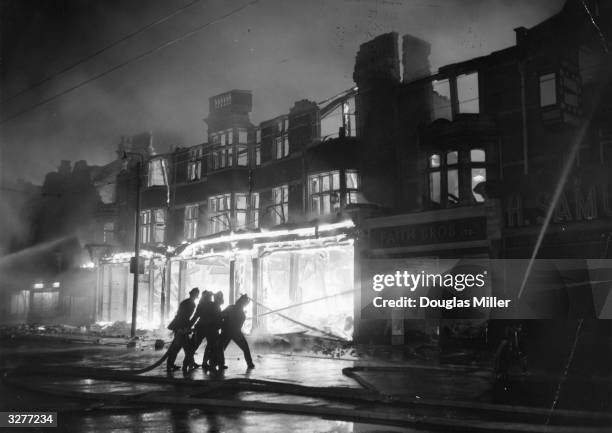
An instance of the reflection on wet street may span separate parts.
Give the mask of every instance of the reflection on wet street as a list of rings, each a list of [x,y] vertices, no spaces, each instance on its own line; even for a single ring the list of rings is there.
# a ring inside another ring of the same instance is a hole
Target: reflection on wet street
[[[0,410],[59,411],[59,427],[53,431],[72,432],[107,433],[140,432],[188,433],[193,432],[343,432],[364,432],[387,431],[408,432],[417,431],[410,429],[323,419],[318,417],[225,409],[197,409],[163,408],[107,402],[103,404],[94,400],[77,399],[21,390],[0,383]],[[155,361],[162,353],[151,350],[129,350],[121,347],[81,346],[31,342],[19,344],[1,344],[0,366],[3,370],[23,366],[68,366],[113,368],[122,370],[144,366]],[[357,383],[341,374],[341,369],[353,365],[353,361],[268,354],[259,355],[256,359],[257,369],[247,373],[238,351],[230,347],[228,352],[226,378],[252,378],[303,384],[313,386],[343,386],[361,389]],[[166,395],[177,395],[177,386],[169,384],[131,383],[122,381],[46,377],[43,383],[37,383],[41,388],[58,387],[62,389],[87,393],[105,393],[121,395],[155,394]],[[307,397],[249,392],[240,392],[230,397],[246,401],[263,401],[318,406],[322,400]],[[209,376],[200,369],[189,375],[193,380],[206,380]],[[146,375],[165,377],[164,369],[159,368]],[[40,379],[24,378],[35,383]],[[179,371],[174,377],[184,377]],[[14,429],[21,433],[25,429]]]
[[[168,377],[163,366],[135,378],[75,376],[75,371],[109,369],[126,372],[152,364],[164,353],[149,347],[130,349],[116,346],[82,345],[52,342],[4,340],[0,344],[0,368],[4,370],[27,366],[29,373],[18,377],[18,383],[0,383],[0,411],[59,411],[59,431],[68,432],[334,432],[429,431],[414,421],[421,419],[436,420],[449,431],[459,431],[454,421],[504,423],[531,423],[542,426],[547,416],[557,383],[557,376],[543,372],[517,378],[502,387],[496,385],[490,370],[477,366],[421,365],[386,358],[336,358],[306,354],[275,353],[255,349],[255,370],[247,370],[238,347],[229,346],[226,359],[229,368],[221,375],[210,375],[198,368],[186,376],[179,371]],[[556,416],[551,422],[570,428],[569,432],[582,431],[582,422],[599,429],[612,425],[610,381],[605,379],[596,381],[585,378],[568,378],[558,403]],[[339,389],[340,398],[315,394],[292,394],[273,388],[278,383],[290,386],[305,386],[309,389]],[[408,404],[393,407],[380,403],[350,398],[369,393],[369,387]],[[330,408],[352,416],[300,413]],[[245,379],[274,385],[270,388],[244,388]],[[401,425],[397,417],[406,417],[408,427],[399,428],[392,425],[379,425],[392,416],[397,416],[390,424]],[[297,407],[293,413],[277,413],[280,405]],[[376,413],[377,418],[355,418],[355,414]],[[376,420],[377,425],[352,421],[358,420]],[[341,372],[352,368],[352,378]],[[71,372],[72,376],[58,373],[60,369]],[[256,404],[269,406],[253,410]],[[57,374],[48,373],[51,367]],[[228,383],[239,384],[228,388]],[[571,411],[589,411],[576,414]]]

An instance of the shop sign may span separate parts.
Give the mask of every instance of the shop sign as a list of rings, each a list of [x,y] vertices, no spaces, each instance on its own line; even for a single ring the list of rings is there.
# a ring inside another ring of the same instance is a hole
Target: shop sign
[[[375,249],[382,249],[433,244],[479,240],[486,239],[486,233],[487,225],[486,216],[466,218],[433,222],[390,227],[374,228],[370,230],[370,248]]]

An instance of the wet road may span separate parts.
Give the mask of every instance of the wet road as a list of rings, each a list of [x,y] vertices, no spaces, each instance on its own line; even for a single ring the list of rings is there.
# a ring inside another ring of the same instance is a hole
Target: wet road
[[[53,431],[78,432],[333,432],[429,431],[381,425],[341,421],[313,416],[284,414],[231,409],[205,409],[144,403],[131,405],[57,396],[15,388],[2,383],[0,387],[0,411],[17,410],[59,411],[59,428]],[[494,387],[490,371],[476,368],[455,369],[444,366],[410,366],[404,363],[402,368],[409,369],[395,372],[358,371],[359,379],[387,394],[420,401],[471,402],[475,404],[527,404],[546,413],[551,403],[557,381],[544,378],[530,378],[519,381],[500,391]],[[348,357],[342,359],[301,354],[297,356],[254,350],[256,369],[249,372],[238,348],[230,345],[225,361],[230,366],[223,376],[228,379],[248,378],[318,387],[346,387],[357,392],[364,389],[357,381],[342,374],[342,368],[358,366],[397,366],[398,362],[390,360],[358,360]],[[9,340],[0,342],[0,369],[8,369],[26,365],[46,367],[100,367],[121,370],[141,368],[156,361],[163,352],[155,351],[150,347],[131,349],[120,347]],[[187,378],[193,380],[189,389],[175,383],[140,383],[65,377],[23,378],[24,383],[34,384],[40,389],[53,388],[85,393],[101,393],[112,395],[181,396],[194,393],[194,381],[208,381],[210,376],[197,369]],[[568,381],[557,407],[564,409],[580,409],[611,413],[610,387],[593,388],[587,384]],[[329,401],[313,397],[245,391],[237,391],[227,395],[205,395],[243,402],[279,403],[315,407],[325,406]],[[474,410],[469,414],[461,413],[461,419],[497,421],[503,420],[542,423],[542,416],[501,412],[486,414]],[[453,408],[402,408],[395,409],[416,416],[435,416],[452,421],[457,414]],[[348,403],[335,403],[335,407],[359,411],[371,408]],[[161,367],[145,374],[152,378],[166,377],[165,370]],[[172,376],[183,381],[183,374],[179,372]],[[457,427],[447,431],[460,431]]]
[[[378,432],[382,431],[413,432],[418,431],[413,429],[323,419],[313,416],[290,415],[249,411],[223,410],[150,408],[141,406],[130,407],[55,396],[13,388],[2,383],[0,387],[0,411],[16,410],[59,411],[59,427],[55,429],[38,429],[43,432],[57,431],[66,432],[103,432],[107,433],[140,432],[188,433],[195,432],[272,432]],[[141,350],[130,350],[120,347],[80,346],[57,343],[42,343],[26,342],[18,344],[14,342],[0,342],[0,368],[5,369],[26,365],[63,366],[99,366],[124,369],[143,367],[155,361],[163,353],[149,349]],[[255,361],[257,368],[247,374],[242,354],[230,346],[226,361],[229,367],[225,374],[226,378],[253,378],[318,386],[338,385],[361,388],[358,384],[340,373],[342,368],[353,365],[353,361],[325,359],[313,357],[294,357],[268,353],[256,356]],[[65,378],[46,378],[43,387],[55,386],[85,392],[100,392],[119,393],[123,395],[147,392],[175,392],[174,386]],[[265,395],[264,400],[272,402],[292,402],[317,405],[317,401],[303,397],[280,395]],[[241,392],[239,398],[246,401],[263,399],[259,393]],[[208,377],[201,369],[190,374],[193,379],[204,379]],[[166,376],[162,368],[146,374],[152,376]],[[24,433],[28,429],[20,428],[13,431]],[[180,371],[175,377],[182,378]]]

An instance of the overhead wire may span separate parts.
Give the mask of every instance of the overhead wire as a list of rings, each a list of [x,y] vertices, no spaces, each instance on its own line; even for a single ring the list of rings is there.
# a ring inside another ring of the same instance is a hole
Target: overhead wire
[[[196,34],[210,26],[219,23],[233,15],[254,4],[261,0],[251,0],[251,1],[238,7],[233,9],[217,18],[207,22],[172,39],[145,51],[138,55],[116,65],[78,83],[56,94],[46,98],[37,103],[10,115],[0,120],[0,126],[1,126],[37,108],[55,100],[88,84],[124,67],[149,56],[163,49],[173,45],[187,38]]]
[[[112,42],[71,64],[45,77],[26,88],[15,93],[1,100],[0,103],[5,103],[18,97],[66,73],[107,51],[144,32],[167,21],[192,6],[200,0],[194,0],[174,10],[169,14],[162,17],[139,28]]]

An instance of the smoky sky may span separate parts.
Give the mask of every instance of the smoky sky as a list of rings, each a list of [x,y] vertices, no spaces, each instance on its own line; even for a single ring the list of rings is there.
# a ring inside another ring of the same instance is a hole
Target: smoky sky
[[[295,101],[305,98],[320,101],[351,87],[354,58],[360,44],[382,33],[393,31],[415,35],[431,43],[432,71],[443,65],[487,54],[514,44],[514,27],[532,26],[559,11],[564,0],[303,0],[260,0],[195,34],[5,123],[0,127],[2,180],[8,181],[20,178],[40,183],[46,173],[56,169],[60,160],[84,160],[101,166],[111,160],[121,136],[153,131],[156,150],[163,152],[175,145],[190,146],[206,141],[204,119],[208,115],[208,97],[231,89],[251,89],[254,97],[253,122],[258,122],[287,112]],[[168,14],[193,0],[1,0],[1,87],[3,100],[135,30]],[[123,43],[47,83],[1,105],[1,117],[6,118],[203,24],[218,19],[249,1],[245,0],[200,0],[173,18]]]

